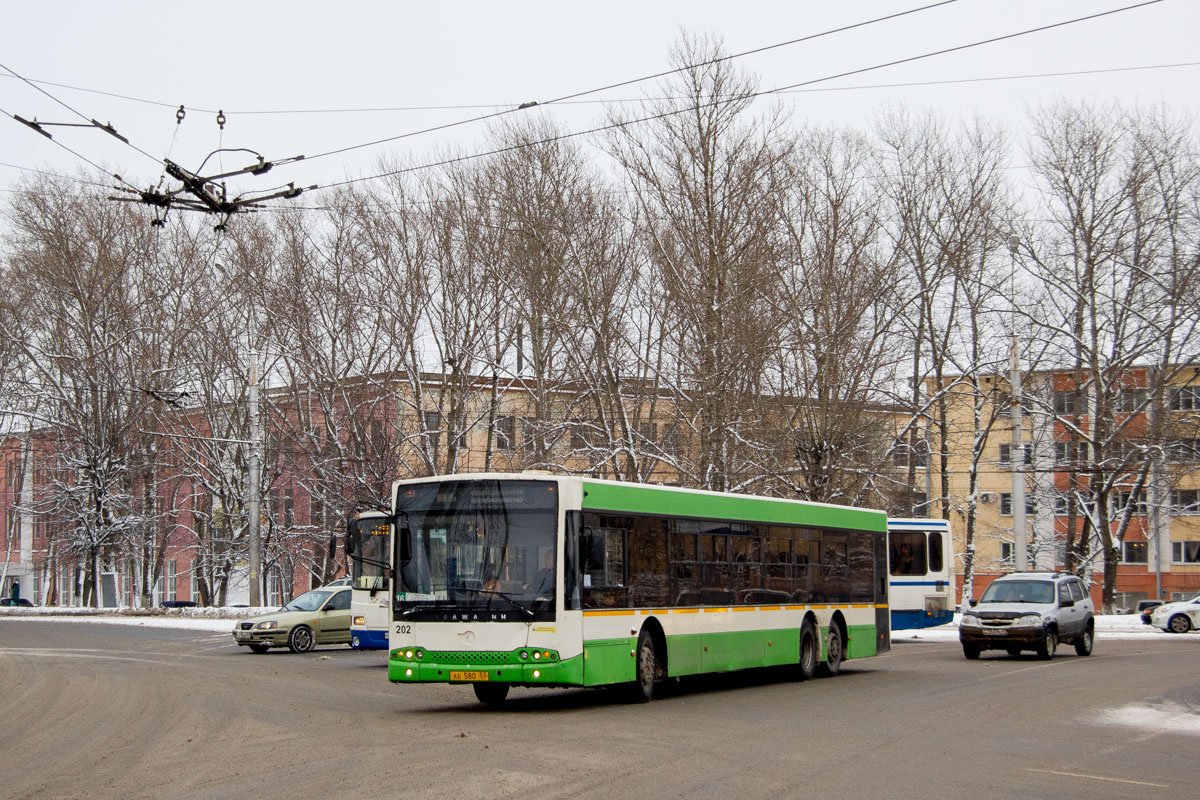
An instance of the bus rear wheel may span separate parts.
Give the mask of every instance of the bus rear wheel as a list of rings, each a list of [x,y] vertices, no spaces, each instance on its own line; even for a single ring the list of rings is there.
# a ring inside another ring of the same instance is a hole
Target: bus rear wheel
[[[838,675],[844,654],[844,642],[840,626],[834,621],[830,624],[827,642],[827,656],[826,661],[820,665],[820,673],[826,677],[832,677]]]
[[[474,692],[478,700],[483,703],[489,705],[498,705],[504,702],[509,692],[510,686],[505,683],[476,682],[472,684]]]
[[[797,675],[800,681],[807,681],[815,676],[819,659],[819,643],[816,631],[811,621],[807,619],[802,625],[799,636],[799,659]]]

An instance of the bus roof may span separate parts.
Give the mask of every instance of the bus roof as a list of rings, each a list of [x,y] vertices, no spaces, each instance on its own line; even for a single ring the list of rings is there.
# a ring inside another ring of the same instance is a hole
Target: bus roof
[[[882,532],[886,530],[886,515],[881,511],[844,506],[768,497],[591,479],[583,479],[583,508],[587,509],[639,513],[660,513],[700,519],[723,519],[764,523],[791,524],[825,528],[865,530]]]

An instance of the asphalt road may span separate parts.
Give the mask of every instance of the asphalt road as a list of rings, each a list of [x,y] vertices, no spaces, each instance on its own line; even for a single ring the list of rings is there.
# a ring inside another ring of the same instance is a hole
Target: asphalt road
[[[501,710],[480,706],[468,686],[393,686],[386,680],[385,653],[325,647],[304,656],[276,650],[260,656],[232,645],[229,634],[114,625],[0,619],[0,796],[11,798],[85,797],[279,797],[588,798],[593,797],[784,798],[813,796],[871,798],[1195,798],[1200,769],[1200,633],[1153,641],[1097,640],[1093,657],[1079,658],[1067,647],[1051,662],[986,653],[980,661],[966,661],[955,643],[900,643],[886,656],[847,663],[838,677],[797,684],[776,671],[685,681],[649,705],[629,705],[613,692],[578,690],[515,690]]]

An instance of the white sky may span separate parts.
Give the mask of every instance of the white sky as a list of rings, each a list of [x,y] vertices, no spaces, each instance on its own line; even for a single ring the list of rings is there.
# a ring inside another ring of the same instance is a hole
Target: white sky
[[[533,99],[541,102],[664,71],[680,30],[722,37],[728,53],[738,53],[919,7],[922,0],[874,0],[854,3],[704,0],[617,0],[587,6],[563,2],[355,3],[277,2],[42,2],[6,4],[0,64],[25,78],[71,86],[38,85],[85,117],[112,124],[147,156],[97,130],[50,128],[55,140],[142,188],[158,182],[164,155],[195,171],[210,152],[222,146],[251,148],[270,160],[317,154],[469,118]],[[1164,0],[1158,4],[981,47],[817,84],[824,91],[781,94],[798,121],[866,126],[874,112],[889,102],[956,115],[979,113],[1019,127],[1026,109],[1058,98],[1167,104],[1179,111],[1196,111],[1198,65],[1050,77],[1044,74],[1199,62],[1200,1]],[[1136,0],[961,0],[941,8],[736,60],[767,90],[1130,5]],[[472,149],[483,144],[486,125],[475,124],[279,167],[267,176],[230,181],[230,195],[287,183],[323,185],[376,172],[376,159],[388,153],[419,162],[450,146]],[[74,174],[85,162],[5,115],[0,115],[0,196],[30,168]],[[82,122],[79,116],[0,68],[0,111],[46,122]],[[594,127],[605,113],[596,99],[630,99],[656,90],[645,82],[541,109],[569,131]],[[213,157],[203,173],[248,166],[254,156],[236,153]],[[881,85],[1034,75],[1044,77],[935,85]],[[189,110],[181,126],[174,117],[179,103]],[[228,118],[223,133],[215,122],[217,108]],[[350,113],[367,107],[399,110]]]

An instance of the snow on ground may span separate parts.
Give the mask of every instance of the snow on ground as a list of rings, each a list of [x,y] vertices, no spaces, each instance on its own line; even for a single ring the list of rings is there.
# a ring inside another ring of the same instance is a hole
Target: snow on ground
[[[1161,637],[1179,639],[1179,634],[1171,634],[1142,623],[1139,614],[1125,614],[1121,615],[1095,615],[1095,639],[1136,639]],[[920,642],[924,641],[937,642],[958,641],[958,623],[960,616],[956,615],[954,623],[930,628],[892,631],[892,642]],[[1186,635],[1198,635],[1194,632]]]
[[[46,620],[158,627],[226,632],[232,630],[234,620],[278,610],[274,607],[253,608],[241,607],[180,609],[174,610],[144,610],[128,609],[102,612],[83,608],[35,607],[31,608],[0,608],[0,619]],[[1179,639],[1181,635],[1168,633],[1143,624],[1138,614],[1100,615],[1095,616],[1097,639],[1137,639],[1158,637]],[[958,642],[958,616],[953,623],[931,628],[892,631],[892,642]],[[1200,636],[1197,631],[1182,636]]]

